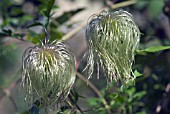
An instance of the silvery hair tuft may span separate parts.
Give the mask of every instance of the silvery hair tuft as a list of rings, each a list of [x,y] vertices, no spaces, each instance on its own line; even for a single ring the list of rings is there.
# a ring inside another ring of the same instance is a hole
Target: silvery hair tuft
[[[25,87],[28,94],[26,98],[27,100],[31,102],[31,104],[38,100],[40,101],[42,106],[48,106],[53,104],[54,103],[59,103],[65,99],[66,99],[74,82],[76,77],[75,60],[73,53],[68,44],[61,42],[56,42],[58,43],[46,44],[45,44],[41,46],[36,46],[28,48],[23,56],[23,61],[22,82],[24,87]]]
[[[140,32],[137,25],[135,23],[131,14],[126,11],[121,10],[113,12],[113,11],[106,12],[108,11],[103,11],[99,14],[97,15],[93,15],[86,29],[86,36],[88,47],[87,66],[86,64],[85,71],[86,69],[88,76],[90,79],[94,71],[95,63],[97,66],[99,70],[99,66],[100,66],[104,69],[106,78],[108,83],[112,82],[113,80],[121,84],[128,84],[136,78],[133,74],[132,69],[132,64],[134,60],[134,52],[137,47],[139,43],[140,37]]]

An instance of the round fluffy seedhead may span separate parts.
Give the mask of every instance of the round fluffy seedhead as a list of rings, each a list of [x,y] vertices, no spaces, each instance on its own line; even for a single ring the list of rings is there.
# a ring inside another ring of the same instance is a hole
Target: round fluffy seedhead
[[[45,44],[45,45],[28,48],[23,57],[23,66],[22,79],[23,85],[26,89],[28,94],[26,98],[33,103],[34,103],[38,101],[41,106],[48,106],[54,103],[59,103],[67,97],[73,84],[75,80],[75,58],[73,54],[68,45],[64,43],[59,42],[57,43],[49,44]]]
[[[112,80],[114,80],[120,84],[130,84],[130,82],[134,80],[135,77],[133,76],[132,69],[132,64],[134,60],[134,52],[138,45],[139,44],[140,32],[136,24],[135,24],[131,14],[126,11],[120,10],[121,11],[109,12],[103,11],[98,15],[94,15],[91,20],[88,24],[86,31],[87,45],[88,43],[89,53],[87,58],[88,62],[87,65],[85,69],[86,69],[89,75],[89,79],[91,77],[94,71],[94,66],[98,65],[97,66],[99,70],[99,66],[100,64],[103,68],[105,72],[106,78],[108,82],[112,82]]]

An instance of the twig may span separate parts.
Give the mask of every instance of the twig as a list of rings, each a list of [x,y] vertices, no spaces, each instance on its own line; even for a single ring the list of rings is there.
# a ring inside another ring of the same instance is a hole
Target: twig
[[[81,109],[73,99],[71,96],[72,95],[68,96],[68,97],[70,100],[76,107],[81,113],[82,114],[84,114],[82,110]]]
[[[80,73],[78,72],[76,72],[76,74],[80,79],[86,83],[88,82],[88,84],[95,93],[101,98],[104,105],[107,110],[108,113],[111,114],[111,112],[110,108],[105,99],[97,88],[88,80]]]
[[[14,82],[9,86],[9,87],[5,89],[0,97],[0,102],[4,96],[7,96],[13,105],[16,112],[18,112],[18,109],[16,104],[15,101],[11,95],[11,91],[21,82],[21,78],[19,78]],[[22,70],[20,69],[17,73],[16,75]],[[16,77],[16,76],[15,75],[15,77]]]
[[[4,96],[8,96],[9,99],[13,105],[16,112],[18,112],[18,109],[16,104],[15,101],[11,95],[11,92],[13,89],[14,88],[21,82],[21,78],[20,78],[13,83],[6,89],[5,89],[0,97],[0,102]]]
[[[9,96],[8,96],[10,100],[13,105],[16,112],[18,112],[17,104],[16,103],[14,99],[10,94]]]
[[[21,78],[19,78],[14,82],[9,86],[9,87],[5,89],[0,97],[0,102],[1,100],[5,95],[10,96],[11,92],[13,89],[14,88],[21,82]],[[17,77],[15,76],[19,74],[18,73],[22,70],[20,69],[14,77]]]
[[[76,28],[74,29],[73,30],[62,37],[62,40],[67,40],[72,37],[86,26],[87,22],[88,21],[84,21],[83,23]],[[115,4],[114,3],[111,7],[113,8],[111,9],[114,9],[126,6],[131,5],[136,3],[136,0],[132,0],[123,2]],[[105,7],[97,11],[97,13],[101,12],[102,10],[106,10],[109,8]],[[96,13],[95,11],[94,13]]]

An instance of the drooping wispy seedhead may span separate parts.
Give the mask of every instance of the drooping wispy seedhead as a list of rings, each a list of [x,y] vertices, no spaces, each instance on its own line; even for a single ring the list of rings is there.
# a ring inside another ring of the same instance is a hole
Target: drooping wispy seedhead
[[[23,86],[26,88],[27,92],[27,100],[31,101],[31,103],[33,103],[38,100],[40,102],[41,106],[48,106],[54,103],[59,103],[67,97],[73,84],[75,80],[75,58],[72,52],[67,44],[60,42],[56,42],[58,43],[47,44],[41,45],[43,46],[38,46],[32,47],[27,49],[23,57],[23,65],[22,78]]]
[[[119,11],[111,12],[102,11],[100,14],[92,16],[92,18],[88,24],[87,28],[86,29],[86,36],[89,52],[88,50],[87,65],[85,69],[87,72],[89,76],[90,79],[94,71],[94,66],[95,68],[96,64],[99,70],[99,64],[104,69],[107,82],[111,82],[114,80],[119,83],[124,85],[125,83],[126,85],[130,84],[130,81],[133,81],[135,77],[133,76],[132,69],[132,64],[134,60],[134,52],[138,45],[139,44],[140,32],[132,17],[132,15],[126,11],[121,10]]]

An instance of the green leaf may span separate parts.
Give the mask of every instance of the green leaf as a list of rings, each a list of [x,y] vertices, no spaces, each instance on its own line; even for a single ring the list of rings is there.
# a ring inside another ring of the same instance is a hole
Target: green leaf
[[[42,15],[48,18],[50,18],[50,17],[51,13],[50,15],[52,9],[58,8],[57,5],[54,5],[55,1],[56,0],[41,0],[42,2],[42,3],[39,7],[39,9]]]
[[[136,50],[135,53],[139,55],[146,55],[147,53],[151,53],[160,51],[170,49],[170,46],[153,46],[155,47],[150,47],[143,50]]]
[[[93,97],[89,98],[88,97],[87,101],[90,106],[100,106],[98,105],[102,104],[102,99]]]
[[[135,113],[137,114],[148,114],[144,111],[140,112]]]
[[[6,29],[2,28],[0,31],[0,35],[1,37],[8,36],[12,36],[13,32],[12,34],[12,30],[8,29]]]
[[[13,7],[11,11],[10,12],[9,11],[10,15],[14,16],[21,15],[24,13],[22,9],[23,8]]]
[[[13,34],[12,37],[18,38],[22,38],[21,39],[25,36],[25,34],[21,34],[15,33],[17,34]]]
[[[146,96],[146,91],[139,91],[141,92],[137,92],[134,96],[134,99],[138,100],[142,98],[145,94]]]
[[[51,30],[53,31],[50,31],[51,38],[50,39],[51,42],[57,39],[59,39],[57,40],[61,39],[64,34],[63,32],[57,31],[55,30],[56,31]]]
[[[164,5],[164,0],[150,0],[149,3],[148,9],[149,11],[150,16],[155,17],[153,18],[157,17],[158,17],[158,16],[162,11],[162,9]]]
[[[46,12],[46,8],[42,8],[40,12],[41,12],[42,15],[47,17]]]
[[[2,29],[3,33],[7,35],[7,36],[11,36],[12,34],[12,30],[8,29]]]
[[[39,22],[34,22],[34,23],[26,27],[28,28],[38,26],[43,26],[43,24]]]
[[[133,87],[128,89],[125,91],[129,96],[131,96],[135,93],[136,89]]]
[[[137,78],[138,77],[142,76],[144,74],[139,73],[136,69],[134,72],[134,74]]]
[[[143,50],[135,50],[135,55],[147,55],[147,53]]]
[[[169,49],[170,49],[170,46],[153,46],[155,47],[150,47],[144,50],[146,52],[155,52],[164,50]]]
[[[60,7],[57,5],[53,5],[52,9],[58,9]]]
[[[115,98],[115,102],[120,103],[122,103],[126,101],[126,99],[123,95],[119,95]]]
[[[68,11],[70,12],[64,12],[63,15],[60,16],[55,19],[57,22],[58,24],[59,22],[59,26],[60,25],[68,21],[72,16],[85,9],[86,8],[77,8],[79,9]]]
[[[50,15],[50,13],[53,7],[55,0],[50,0],[47,5],[47,7],[46,16],[49,17]]]
[[[118,93],[111,93],[109,96],[109,98],[113,100],[117,97],[118,97]]]
[[[41,40],[42,42],[45,37],[45,34],[44,33],[40,34],[37,34],[33,32],[30,32],[27,36],[27,40],[35,44],[39,45]]]

